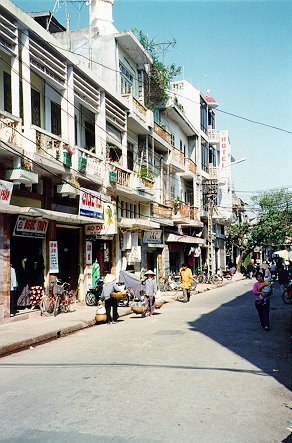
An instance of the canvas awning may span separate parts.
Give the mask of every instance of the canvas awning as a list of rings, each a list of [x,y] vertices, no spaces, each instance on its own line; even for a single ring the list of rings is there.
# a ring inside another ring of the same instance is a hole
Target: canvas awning
[[[169,242],[181,243],[185,243],[201,245],[205,245],[205,240],[197,237],[188,236],[186,235],[168,234],[167,239],[166,237],[166,242],[171,243]]]
[[[12,215],[22,215],[30,217],[34,217],[61,222],[81,225],[85,224],[89,224],[98,223],[100,224],[105,222],[103,220],[72,214],[55,211],[45,209],[30,207],[22,207],[14,205],[0,205],[0,213],[4,213]]]
[[[118,226],[119,228],[138,229],[144,229],[146,230],[160,228],[160,224],[155,222],[153,222],[148,219],[134,218],[135,219],[127,218],[123,218],[118,222]]]
[[[276,251],[272,254],[275,255],[277,255],[279,257],[285,259],[283,260],[288,260],[289,258],[289,251],[287,250],[278,250],[280,251]]]

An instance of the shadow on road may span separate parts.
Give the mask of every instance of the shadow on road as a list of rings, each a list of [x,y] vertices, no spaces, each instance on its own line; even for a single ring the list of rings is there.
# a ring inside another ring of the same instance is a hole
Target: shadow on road
[[[291,306],[284,305],[281,299],[279,292],[275,289],[271,302],[270,318],[271,322],[271,330],[267,332],[260,327],[257,313],[254,304],[254,298],[250,290],[230,302],[223,304],[218,308],[210,313],[202,315],[198,320],[189,323],[191,329],[201,333],[209,337],[231,351],[239,355],[251,363],[258,368],[264,373],[274,377],[278,382],[291,389]]]

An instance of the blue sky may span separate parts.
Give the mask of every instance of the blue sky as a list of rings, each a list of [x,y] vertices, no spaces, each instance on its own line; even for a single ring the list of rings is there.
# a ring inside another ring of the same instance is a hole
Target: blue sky
[[[184,79],[189,81],[204,93],[209,89],[219,104],[219,109],[249,119],[290,131],[290,134],[217,112],[217,129],[229,129],[233,157],[238,159],[246,156],[248,160],[232,167],[234,186],[240,197],[247,200],[251,192],[279,187],[292,187],[292,53],[291,49],[292,33],[292,1],[247,1],[141,0],[115,0],[113,14],[116,28],[120,31],[136,28],[143,31],[158,42],[176,41],[175,47],[169,47],[164,60],[166,64],[174,63],[183,67]],[[55,0],[14,0],[15,4],[25,11],[53,10]],[[55,16],[65,25],[65,14],[63,6]],[[86,6],[81,11],[81,25],[86,26]],[[73,5],[72,9],[77,17],[77,9]]]

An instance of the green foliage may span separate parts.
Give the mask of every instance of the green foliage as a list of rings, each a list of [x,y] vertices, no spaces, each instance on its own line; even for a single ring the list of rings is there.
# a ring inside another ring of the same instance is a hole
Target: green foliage
[[[253,226],[244,223],[227,226],[226,231],[227,247],[230,248],[232,244],[238,247],[241,253],[240,264],[248,254],[253,251],[256,246],[272,246],[278,249],[292,240],[292,193],[283,189],[268,192],[253,196],[252,200],[255,206],[254,209],[256,213],[257,224]]]
[[[139,174],[138,174],[140,178],[144,180],[148,180],[153,181],[154,178],[153,175],[145,165],[141,165],[140,169]]]
[[[170,81],[172,80],[181,73],[182,69],[174,64],[167,66],[159,60],[157,52],[157,44],[154,38],[150,39],[142,30],[133,29],[132,31],[136,36],[141,44],[146,50],[152,58],[153,63],[150,67],[150,71],[146,79],[145,104],[149,109],[154,109],[158,105],[166,101],[169,97],[168,92],[170,85]]]

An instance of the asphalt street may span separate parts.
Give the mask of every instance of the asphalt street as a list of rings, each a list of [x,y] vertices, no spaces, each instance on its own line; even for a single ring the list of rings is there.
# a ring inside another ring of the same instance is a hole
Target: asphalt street
[[[225,287],[192,296],[190,303],[169,302],[153,317],[143,318],[134,314],[123,318],[118,324],[95,326],[49,343],[0,359],[0,442],[115,442],[136,441],[140,442],[257,443],[287,442],[292,440],[288,429],[292,420],[291,375],[291,307],[284,305],[276,290],[273,297],[271,313],[271,331],[267,332],[260,328],[254,305],[254,297],[250,291],[252,281],[240,281]]]

